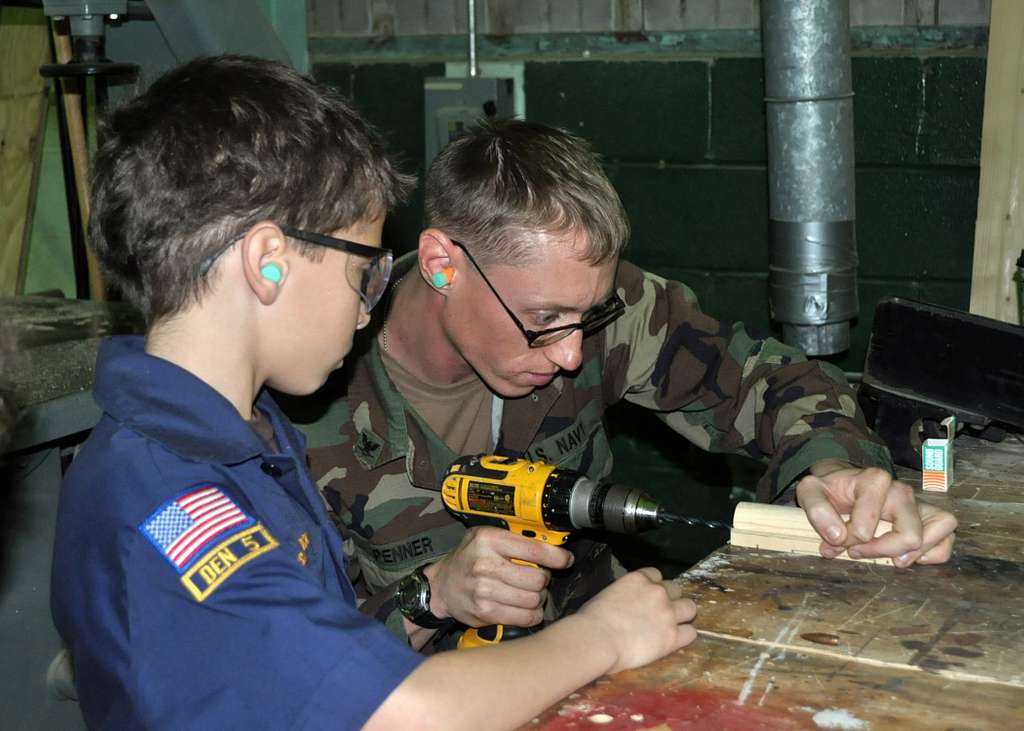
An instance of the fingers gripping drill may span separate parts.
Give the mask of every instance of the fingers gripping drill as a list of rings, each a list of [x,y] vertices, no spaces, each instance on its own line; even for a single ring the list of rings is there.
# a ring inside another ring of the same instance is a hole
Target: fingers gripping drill
[[[450,466],[442,486],[442,497],[450,512],[467,526],[492,525],[505,528],[526,537],[556,545],[564,545],[573,529],[601,529],[619,533],[638,533],[667,523],[682,522],[710,527],[727,527],[717,522],[680,516],[666,511],[651,497],[640,490],[609,482],[592,480],[577,472],[562,469],[544,462],[511,457],[483,455],[459,458]],[[509,627],[495,626],[467,630],[459,640],[459,648],[473,647],[496,643],[512,635]],[[514,559],[517,564],[536,565]]]

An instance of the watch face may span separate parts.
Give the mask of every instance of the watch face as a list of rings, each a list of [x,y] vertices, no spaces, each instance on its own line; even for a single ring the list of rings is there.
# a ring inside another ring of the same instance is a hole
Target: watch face
[[[426,579],[418,573],[413,573],[402,580],[399,585],[396,596],[398,607],[402,615],[412,619],[429,607],[423,607],[425,595],[423,583]]]

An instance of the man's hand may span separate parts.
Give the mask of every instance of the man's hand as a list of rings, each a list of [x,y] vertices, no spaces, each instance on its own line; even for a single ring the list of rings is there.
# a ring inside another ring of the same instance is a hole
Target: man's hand
[[[910,486],[891,477],[885,470],[874,468],[861,469],[838,462],[829,461],[816,464],[797,486],[797,501],[818,533],[824,538],[819,550],[824,557],[833,558],[846,550],[852,558],[892,557],[894,565],[903,568],[915,563],[941,563],[950,559],[957,522],[952,514],[925,503],[918,503]],[[875,528],[881,518],[893,523],[893,531],[874,538]],[[840,515],[850,515],[849,522],[844,522]]]
[[[564,569],[572,564],[573,556],[568,550],[527,538],[496,527],[477,527],[469,530],[458,547],[424,572],[431,584],[431,611],[438,617],[452,617],[469,626],[477,627],[492,624],[503,624],[526,627],[542,622],[551,569]],[[539,568],[513,563],[511,558],[538,564]]]

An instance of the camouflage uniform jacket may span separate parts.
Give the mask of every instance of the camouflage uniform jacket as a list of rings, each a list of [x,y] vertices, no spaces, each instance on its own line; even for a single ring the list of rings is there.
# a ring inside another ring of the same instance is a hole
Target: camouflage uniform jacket
[[[862,466],[892,467],[883,443],[869,431],[841,372],[829,364],[808,361],[803,355],[773,339],[756,340],[739,324],[723,324],[702,312],[691,289],[621,261],[614,286],[628,307],[620,318],[583,341],[583,363],[574,375],[559,377],[525,397],[504,401],[497,453],[525,454],[600,478],[611,473],[612,457],[603,419],[604,411],[622,398],[648,408],[682,436],[706,450],[745,454],[768,465],[757,491],[762,501],[775,496],[819,460],[836,459]],[[351,578],[367,610],[404,637],[393,596],[395,583],[419,565],[435,561],[458,545],[466,529],[446,512],[439,491],[441,478],[456,455],[443,444],[389,380],[375,342],[355,364],[347,394],[348,415],[338,427],[333,444],[309,449],[313,473],[337,517],[349,557]],[[609,553],[602,544],[574,537],[569,544],[578,559],[568,575],[552,579],[549,606],[555,616],[573,608],[612,579]],[[408,255],[395,264],[398,275],[413,262]]]

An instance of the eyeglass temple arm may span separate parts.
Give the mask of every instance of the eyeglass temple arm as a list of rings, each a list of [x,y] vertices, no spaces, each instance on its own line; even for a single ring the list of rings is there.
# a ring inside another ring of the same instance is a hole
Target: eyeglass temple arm
[[[461,242],[451,239],[452,243],[465,253],[467,258],[478,272],[485,283],[492,292],[499,303],[523,333],[529,338],[533,331],[528,330],[511,309],[507,305],[477,263],[469,251]]]

